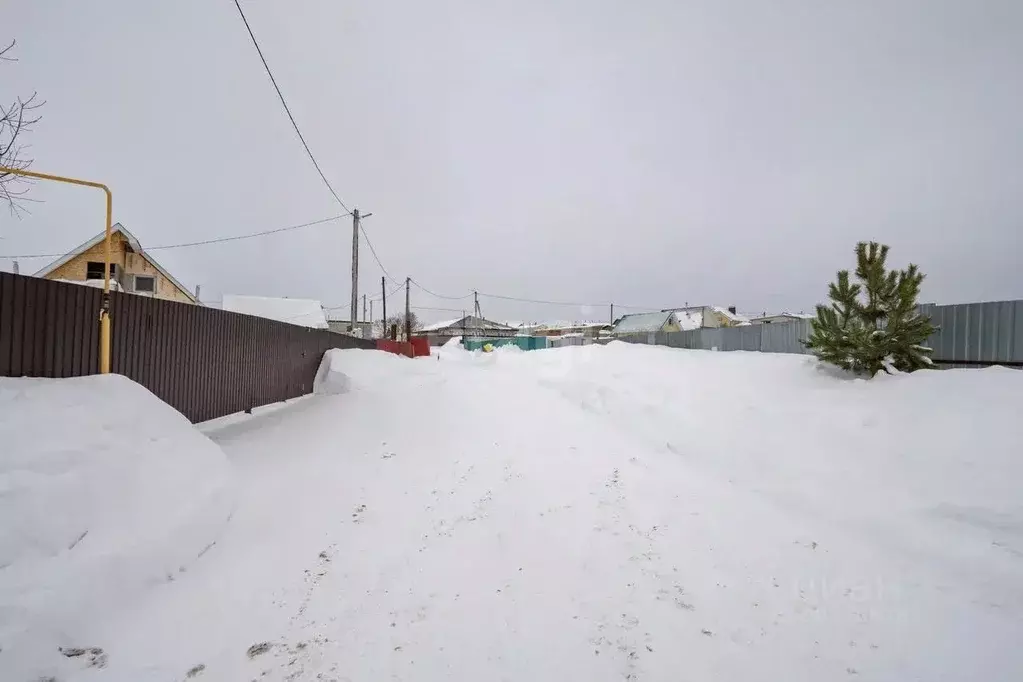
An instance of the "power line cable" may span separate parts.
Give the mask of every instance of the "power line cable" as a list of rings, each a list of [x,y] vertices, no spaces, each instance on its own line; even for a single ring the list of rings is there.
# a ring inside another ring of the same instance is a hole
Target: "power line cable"
[[[404,283],[400,283],[394,289],[386,294],[388,299],[404,287]],[[380,300],[384,297],[380,295],[375,295],[367,300],[376,301]]]
[[[267,62],[238,0],[233,0],[267,73],[290,121],[308,156],[322,180],[336,200],[350,216],[351,212],[333,188],[320,167],[298,126],[296,121],[276,80]]]
[[[455,312],[466,312],[462,309],[459,309],[443,307],[435,307],[421,306],[411,305],[409,306],[411,309],[422,310],[436,311]]]
[[[479,296],[481,296],[498,299],[530,303],[569,306],[599,306],[610,305],[610,303],[599,303],[601,304],[587,303],[550,301],[546,300],[532,299],[488,293],[478,292]]]
[[[474,293],[470,292],[462,296],[448,296],[436,293],[428,289],[413,278],[409,278],[411,282],[428,294],[438,298],[450,300],[460,300],[472,297]]]
[[[392,277],[383,265],[374,248],[370,239],[369,238],[361,221],[360,221],[359,226],[365,240],[370,249],[372,255],[385,276],[394,283],[397,283],[403,285],[404,283]]]
[[[495,294],[482,292],[478,292],[479,296],[511,301],[560,306],[573,306],[606,307],[611,305],[611,302],[587,303],[543,300]],[[615,308],[653,312],[658,312],[669,309],[668,307],[650,306],[639,306],[619,304],[615,303]]]
[[[252,233],[177,244],[162,245],[144,248],[144,251],[164,250],[200,246],[247,239],[285,232],[326,223],[344,218],[347,214],[341,214],[330,217],[295,225]],[[48,258],[54,258],[67,255],[68,251],[63,253],[16,255],[5,255],[0,258],[13,259]]]

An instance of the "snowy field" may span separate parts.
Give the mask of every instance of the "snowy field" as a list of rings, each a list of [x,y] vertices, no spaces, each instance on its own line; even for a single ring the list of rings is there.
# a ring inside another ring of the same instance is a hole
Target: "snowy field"
[[[614,344],[523,353],[504,348],[486,356],[445,348],[438,357],[410,360],[373,351],[339,351],[332,360],[349,379],[327,383],[331,392],[194,427],[132,382],[115,377],[57,381],[0,379],[0,681],[336,680],[696,681],[709,680],[1023,680],[1023,372],[1001,369],[943,371],[862,381],[836,376],[802,356],[709,352]]]

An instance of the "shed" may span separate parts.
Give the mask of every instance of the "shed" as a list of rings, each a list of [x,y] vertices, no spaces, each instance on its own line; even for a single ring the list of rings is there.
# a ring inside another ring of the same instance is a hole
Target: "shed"
[[[466,316],[454,319],[421,326],[416,332],[421,335],[426,335],[431,345],[442,345],[452,338],[467,335],[483,337],[509,337],[518,334],[519,330],[508,325],[473,315]]]

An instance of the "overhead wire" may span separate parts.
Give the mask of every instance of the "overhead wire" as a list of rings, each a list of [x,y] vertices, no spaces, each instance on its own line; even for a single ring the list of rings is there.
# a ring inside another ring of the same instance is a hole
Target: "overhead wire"
[[[566,306],[593,306],[610,305],[608,304],[580,303],[576,302],[564,302],[533,299],[502,295],[482,292],[478,292],[479,296],[483,296],[497,299],[514,301],[541,304],[559,305]]]
[[[404,284],[390,275],[390,274],[383,265],[370,239],[369,238],[361,221],[360,221],[359,226],[365,240],[376,262],[387,279],[391,280],[394,283]]]
[[[413,278],[409,278],[412,283],[428,294],[440,299],[455,300],[462,300],[473,296],[473,292],[470,292],[462,296],[450,296],[439,294],[428,289]]]
[[[386,294],[387,298],[389,298],[399,291],[404,287],[404,283],[398,283],[398,285],[391,291]],[[368,299],[374,301],[381,300],[384,296],[375,296]]]
[[[183,243],[153,246],[144,248],[145,251],[163,250],[201,246],[225,242],[236,241],[275,234],[326,223],[344,218],[346,214],[340,214],[330,217],[295,225],[252,233]],[[0,258],[13,259],[48,258],[54,258],[68,255],[66,253],[12,255],[4,255]]]
[[[252,43],[269,78],[285,112],[304,150],[322,181],[345,213],[318,220],[287,227],[246,234],[190,242],[149,247],[148,251],[194,247],[260,237],[325,223],[353,215],[351,211],[330,183],[305,138],[270,67],[239,1],[233,0]],[[536,299],[483,292],[478,292],[479,296],[495,299],[544,305],[567,306],[607,306],[611,303],[585,303]],[[359,227],[374,259],[386,278],[398,285],[388,296],[397,292],[405,284],[392,276],[383,264],[361,220]],[[458,296],[450,296],[432,291],[413,278],[408,280],[429,295],[446,300],[463,300],[473,296],[473,292]],[[55,258],[66,254],[46,254],[5,255],[0,257],[10,259]],[[410,306],[417,309],[431,310],[460,311],[453,308],[418,306]],[[661,310],[645,306],[617,305],[622,309]],[[349,303],[325,309],[338,310],[350,307]],[[367,300],[379,301],[383,296],[375,296]]]
[[[233,0],[254,46],[288,117],[296,133],[315,169],[330,192],[345,211],[351,216],[351,212],[332,186],[320,167],[302,133],[270,68],[238,0]]]
[[[422,310],[436,311],[455,312],[465,312],[465,310],[461,309],[442,307],[437,307],[421,306],[411,305],[409,306],[411,309]]]

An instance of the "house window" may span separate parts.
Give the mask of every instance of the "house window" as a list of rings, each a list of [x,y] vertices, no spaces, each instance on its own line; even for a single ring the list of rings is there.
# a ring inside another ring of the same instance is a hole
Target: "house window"
[[[86,279],[104,279],[104,262],[91,262],[87,262]],[[111,278],[116,278],[116,264],[112,263],[110,267],[110,274]]]
[[[144,293],[155,293],[156,289],[156,281],[154,276],[148,275],[134,275],[134,288],[135,292]]]

